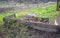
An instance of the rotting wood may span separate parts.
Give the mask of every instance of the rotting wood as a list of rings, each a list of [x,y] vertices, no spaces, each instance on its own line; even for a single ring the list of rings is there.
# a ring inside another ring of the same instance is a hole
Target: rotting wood
[[[58,24],[58,26],[54,25],[47,24],[38,22],[33,22],[29,21],[27,22],[23,20],[15,18],[14,19],[13,17],[11,21],[15,22],[14,23],[18,23],[20,25],[28,26],[28,27],[39,30],[49,32],[60,32],[60,28]],[[4,19],[8,21],[6,22],[10,21],[6,19],[8,18],[6,18]],[[5,22],[7,21],[3,21]],[[17,21],[15,21],[15,20],[16,20]],[[11,19],[10,17],[9,20],[10,18]]]

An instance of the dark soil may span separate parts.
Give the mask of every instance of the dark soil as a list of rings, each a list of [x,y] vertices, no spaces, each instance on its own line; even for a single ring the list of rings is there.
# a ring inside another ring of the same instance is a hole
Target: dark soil
[[[12,10],[12,8],[0,8],[0,13],[6,12]]]
[[[51,33],[40,31],[32,29],[29,29],[28,33],[30,33],[29,37],[32,38],[60,38],[60,34],[55,33]]]

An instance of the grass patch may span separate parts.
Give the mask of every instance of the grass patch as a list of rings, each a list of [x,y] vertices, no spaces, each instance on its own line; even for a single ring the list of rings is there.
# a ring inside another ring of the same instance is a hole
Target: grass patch
[[[44,17],[42,18],[46,17],[44,18],[50,18],[50,19],[54,17],[58,14],[56,11],[56,5],[51,5],[49,6],[44,6],[36,8],[32,8],[24,11],[19,12],[21,13],[16,13],[16,16],[17,18],[24,15],[29,13],[33,13],[38,15],[38,17]]]
[[[58,13],[56,11],[56,5],[50,5],[48,6],[44,6],[36,8],[32,8],[27,10],[21,11],[17,13],[15,13],[17,18],[20,18],[18,17],[23,16],[30,13],[33,13],[38,15],[38,17],[44,17],[42,18],[46,17],[44,18],[50,18],[51,19],[58,15]],[[0,22],[4,21],[3,20],[3,17],[10,16],[8,15],[14,14],[14,11],[8,11],[10,12],[0,14]]]
[[[0,22],[3,22],[3,18],[5,17],[13,14],[13,11],[11,11],[4,13],[0,13]]]

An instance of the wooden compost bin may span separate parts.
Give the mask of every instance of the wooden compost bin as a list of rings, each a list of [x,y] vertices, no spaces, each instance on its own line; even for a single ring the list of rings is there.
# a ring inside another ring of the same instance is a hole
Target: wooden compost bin
[[[11,21],[14,21],[15,23],[18,22],[19,23],[19,25],[29,26],[28,27],[36,30],[40,30],[40,31],[46,31],[46,32],[57,32],[57,33],[60,32],[60,28],[59,25],[56,26],[56,25],[50,25],[50,24],[40,23],[40,22],[32,22],[32,21],[24,20],[20,18],[18,19],[17,18],[12,18],[12,20]],[[11,18],[5,18],[3,19],[5,25],[6,25],[6,22],[8,22],[9,21],[9,19],[11,19]],[[8,20],[7,19],[8,19]],[[7,21],[6,20],[7,20]],[[10,23],[11,23],[11,22]]]

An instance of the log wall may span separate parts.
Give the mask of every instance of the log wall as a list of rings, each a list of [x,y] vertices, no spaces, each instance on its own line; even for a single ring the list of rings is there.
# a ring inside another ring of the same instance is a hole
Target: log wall
[[[4,25],[8,27],[9,26],[11,26],[11,24],[16,23],[18,23],[20,25],[27,26],[36,30],[39,30],[49,32],[60,32],[60,27],[59,26],[46,24],[34,22],[26,22],[16,18],[11,18],[13,19],[9,18],[4,18],[3,22],[4,20]],[[7,21],[7,19],[8,19],[8,20]]]

